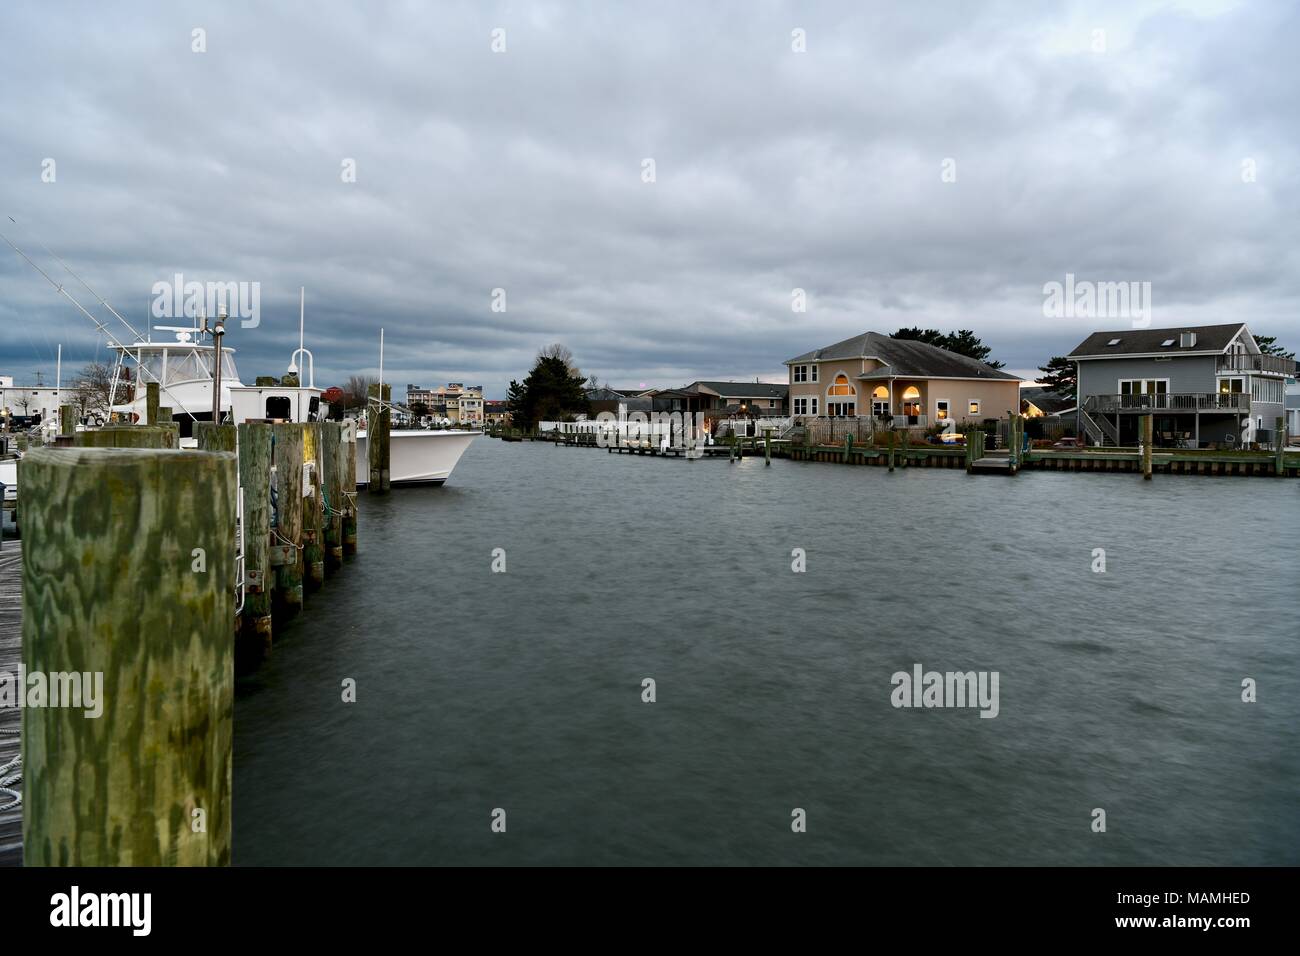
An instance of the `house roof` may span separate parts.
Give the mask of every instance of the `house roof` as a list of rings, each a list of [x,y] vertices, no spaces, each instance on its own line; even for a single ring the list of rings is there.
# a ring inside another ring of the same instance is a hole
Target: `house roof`
[[[1077,403],[1070,397],[1039,386],[1021,388],[1020,397],[1024,400],[1028,400],[1046,415],[1051,415],[1064,411],[1075,408]]]
[[[779,384],[751,382],[699,381],[689,384],[686,388],[700,388],[707,389],[723,397],[737,397],[784,398],[788,395],[789,385],[783,383]]]
[[[875,357],[890,368],[864,373],[859,379],[898,377],[934,378],[962,378],[1019,381],[1016,376],[993,368],[984,362],[920,341],[894,338],[874,332],[867,332],[788,360],[785,364]]]
[[[1234,339],[1246,327],[1243,322],[1229,324],[1136,329],[1132,328],[1094,332],[1065,356],[1070,359],[1107,357],[1119,355],[1137,355],[1157,353],[1180,354],[1215,354],[1224,352]],[[1180,346],[1180,334],[1192,331],[1196,336],[1196,344],[1188,349]],[[1173,344],[1167,346],[1162,344],[1171,339]]]
[[[604,387],[598,387],[585,390],[585,394],[586,398],[591,401],[620,401],[627,397],[622,391]]]

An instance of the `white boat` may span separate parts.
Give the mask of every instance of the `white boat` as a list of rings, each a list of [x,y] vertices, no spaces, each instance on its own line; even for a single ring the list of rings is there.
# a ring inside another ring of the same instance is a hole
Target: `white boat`
[[[212,421],[215,346],[195,341],[202,329],[175,330],[175,341],[109,345],[116,354],[111,411],[134,421],[144,422],[146,415],[146,382],[159,383],[159,407],[171,409],[173,419],[180,424],[182,437],[190,438],[193,421]],[[221,387],[221,418],[225,418],[232,406],[232,390],[242,387],[233,360],[234,349],[222,346]]]
[[[475,431],[404,429],[390,431],[390,481],[392,485],[441,484],[447,480],[461,457],[473,439],[483,433]],[[367,431],[363,428],[357,431],[358,486],[368,484]]]

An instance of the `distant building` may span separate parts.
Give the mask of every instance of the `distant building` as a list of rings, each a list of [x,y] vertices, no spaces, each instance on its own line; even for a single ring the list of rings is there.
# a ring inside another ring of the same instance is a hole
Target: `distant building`
[[[78,404],[79,389],[65,385],[61,390],[52,386],[16,386],[12,376],[0,376],[0,417],[7,421],[12,419],[31,424],[58,418],[59,404]]]
[[[511,414],[507,402],[503,400],[486,400],[484,404],[484,419],[486,423],[506,427],[511,424]]]
[[[418,403],[427,406],[429,415],[450,420],[454,424],[482,425],[484,421],[484,403],[481,386],[466,386],[460,383],[449,383],[448,385],[427,389],[409,383],[406,390],[406,406],[411,407]]]

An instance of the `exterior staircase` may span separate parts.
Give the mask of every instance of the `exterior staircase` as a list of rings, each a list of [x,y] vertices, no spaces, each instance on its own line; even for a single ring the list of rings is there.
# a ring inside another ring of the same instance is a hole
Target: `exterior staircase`
[[[1080,409],[1082,422],[1088,437],[1096,446],[1118,446],[1119,442],[1118,433],[1114,425],[1101,415],[1095,415],[1095,400],[1090,396]]]

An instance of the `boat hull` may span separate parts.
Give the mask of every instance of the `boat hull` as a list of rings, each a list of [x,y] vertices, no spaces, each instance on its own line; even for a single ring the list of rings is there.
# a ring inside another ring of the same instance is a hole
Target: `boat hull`
[[[390,483],[395,486],[440,485],[448,479],[462,455],[479,432],[414,430],[395,430],[390,432]],[[367,432],[363,429],[357,432],[357,482],[360,487],[368,484],[369,473]]]

